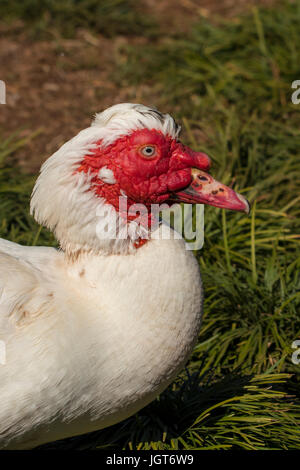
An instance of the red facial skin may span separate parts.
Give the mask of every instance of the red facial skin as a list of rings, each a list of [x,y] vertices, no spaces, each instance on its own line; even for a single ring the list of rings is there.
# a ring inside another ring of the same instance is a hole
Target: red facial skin
[[[128,204],[131,205],[137,202],[142,203],[147,207],[155,203],[161,203],[169,199],[170,194],[189,185],[192,181],[191,172],[192,167],[206,170],[210,169],[211,161],[205,153],[195,152],[174,139],[157,130],[142,129],[134,131],[130,134],[120,138],[110,145],[104,148],[101,147],[101,142],[91,155],[87,155],[77,171],[92,172],[95,176],[92,181],[94,191],[99,197],[103,197],[118,210],[120,191],[124,190],[128,197]],[[116,184],[105,184],[98,176],[98,172],[104,165],[113,171],[116,180]],[[144,156],[141,152],[142,147],[151,145],[156,147],[156,154],[150,157]]]

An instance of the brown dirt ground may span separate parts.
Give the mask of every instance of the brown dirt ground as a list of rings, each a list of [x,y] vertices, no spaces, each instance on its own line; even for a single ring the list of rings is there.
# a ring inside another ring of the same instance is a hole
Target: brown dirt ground
[[[0,105],[0,129],[3,135],[7,136],[18,130],[18,137],[27,137],[37,133],[28,144],[17,151],[11,162],[17,162],[26,172],[36,172],[44,160],[54,152],[57,148],[83,128],[88,126],[94,113],[118,102],[133,101],[153,104],[154,99],[159,106],[158,92],[142,84],[137,87],[118,88],[111,80],[112,73],[117,74],[118,66],[124,59],[121,52],[122,46],[127,43],[135,44],[147,40],[143,38],[116,37],[109,39],[83,31],[79,31],[76,39],[68,40],[53,36],[53,40],[33,42],[20,22],[9,28],[0,21],[0,79],[5,81],[7,88],[7,105]],[[211,0],[182,0],[178,3],[171,0],[143,0],[146,11],[156,18],[162,29],[182,33],[187,32],[198,14],[213,20],[219,16],[231,18],[246,11],[253,5],[271,5],[276,0]]]

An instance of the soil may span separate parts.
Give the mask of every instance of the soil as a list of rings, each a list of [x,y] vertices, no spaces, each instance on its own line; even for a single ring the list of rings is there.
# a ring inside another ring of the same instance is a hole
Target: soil
[[[87,31],[79,31],[75,39],[63,39],[53,32],[53,39],[45,41],[33,41],[23,24],[18,22],[9,27],[0,21],[0,79],[5,81],[7,90],[6,105],[0,105],[0,136],[6,137],[16,132],[16,138],[30,138],[28,144],[17,150],[9,162],[17,164],[26,172],[34,173],[38,171],[40,164],[64,143],[79,131],[89,125],[94,113],[116,103],[129,101],[154,103],[156,97],[159,102],[158,92],[142,84],[137,87],[118,87],[111,77],[118,75],[118,67],[124,58],[121,51],[124,44],[134,44],[146,42],[146,38],[132,38],[118,36],[111,39],[92,34]],[[182,0],[178,3],[171,0],[143,0],[146,11],[155,17],[161,29],[181,34],[189,31],[198,14],[217,22],[218,16],[231,18],[247,11],[254,5],[271,5],[276,0],[231,0],[213,1]]]

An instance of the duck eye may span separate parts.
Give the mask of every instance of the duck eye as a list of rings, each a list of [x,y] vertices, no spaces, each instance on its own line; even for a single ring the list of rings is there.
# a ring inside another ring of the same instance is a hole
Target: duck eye
[[[146,145],[140,149],[142,156],[147,157],[152,157],[156,155],[156,146],[152,145]]]

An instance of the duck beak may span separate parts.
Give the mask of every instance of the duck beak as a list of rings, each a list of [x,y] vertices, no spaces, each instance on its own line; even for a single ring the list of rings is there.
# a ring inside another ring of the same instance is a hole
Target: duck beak
[[[217,181],[208,173],[202,170],[192,168],[191,174],[192,176],[192,181],[190,185],[183,190],[177,191],[172,195],[171,199],[175,201],[196,204],[204,204],[236,211],[246,212],[248,215],[250,211],[250,205],[246,198],[236,192],[227,186]]]

